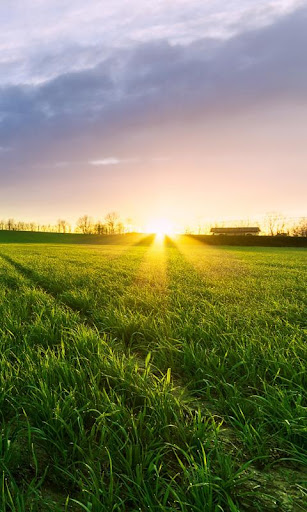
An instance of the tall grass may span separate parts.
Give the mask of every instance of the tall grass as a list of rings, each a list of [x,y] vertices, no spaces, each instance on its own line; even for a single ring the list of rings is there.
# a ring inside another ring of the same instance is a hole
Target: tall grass
[[[304,312],[306,263],[304,250],[294,249],[209,248],[197,242],[161,245],[117,245],[104,247],[44,246],[0,246],[0,304],[1,362],[0,385],[1,423],[0,456],[1,476],[0,509],[4,511],[85,510],[89,512],[140,510],[180,511],[303,510],[304,487],[302,467],[306,461],[304,446],[306,427],[305,379]],[[283,493],[271,477],[272,473],[283,486]]]

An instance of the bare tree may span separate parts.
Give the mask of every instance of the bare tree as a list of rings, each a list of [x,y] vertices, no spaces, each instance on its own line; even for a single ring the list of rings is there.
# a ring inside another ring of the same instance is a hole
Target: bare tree
[[[76,224],[77,230],[82,232],[83,234],[87,234],[91,233],[92,229],[92,222],[91,218],[87,215],[83,215],[83,216],[79,218]]]
[[[281,214],[280,214],[278,219],[277,228],[277,235],[285,235],[289,234],[288,231],[287,220],[285,216]]]
[[[302,217],[304,218],[301,218],[298,224],[293,227],[292,233],[294,236],[298,236],[307,237],[307,219],[306,217]]]
[[[66,233],[69,229],[69,224],[66,220],[62,219],[58,219],[57,224],[57,229],[59,233]]]
[[[266,230],[270,236],[275,236],[280,233],[282,233],[285,229],[286,222],[285,218],[282,214],[275,212],[270,212],[266,215],[265,220]]]
[[[108,231],[108,234],[114,234],[116,231],[116,227],[119,217],[119,215],[115,212],[109,212],[105,217],[105,219]]]
[[[16,224],[16,230],[19,231],[26,231],[26,227],[27,227],[26,223],[22,222],[23,221],[18,221]]]
[[[15,220],[13,218],[9,218],[7,221],[6,225],[6,229],[10,231],[15,229]]]
[[[102,235],[106,233],[107,232],[107,228],[106,225],[99,220],[95,223],[94,228],[94,230],[95,234]]]
[[[125,231],[125,227],[123,223],[119,221],[117,224],[116,229],[117,233],[119,234],[123,234]]]

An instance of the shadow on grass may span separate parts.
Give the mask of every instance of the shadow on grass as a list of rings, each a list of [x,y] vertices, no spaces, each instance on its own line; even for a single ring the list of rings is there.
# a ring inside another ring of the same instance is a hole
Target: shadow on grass
[[[164,239],[164,246],[167,247],[176,248],[177,246],[174,240],[174,239],[169,236],[166,235]]]
[[[92,327],[97,319],[95,314],[86,299],[83,304],[83,299],[80,300],[74,296],[69,297],[71,290],[69,289],[64,289],[63,284],[55,279],[49,279],[49,276],[42,275],[35,270],[17,261],[8,255],[0,252],[0,257],[17,270],[20,274],[31,282],[34,286],[38,287],[53,298],[60,304],[74,312],[80,314],[82,321]],[[133,272],[131,274],[131,283],[143,259],[144,251],[147,252],[148,248],[146,248],[138,253],[137,261],[134,262]],[[117,262],[123,260],[127,257],[127,251],[124,254],[116,258]],[[135,246],[134,245],[130,245],[131,249]],[[143,245],[147,247],[148,243]],[[13,281],[11,284],[14,285]]]
[[[150,235],[144,237],[134,243],[133,246],[150,246],[154,242],[155,236],[154,234],[150,234]]]

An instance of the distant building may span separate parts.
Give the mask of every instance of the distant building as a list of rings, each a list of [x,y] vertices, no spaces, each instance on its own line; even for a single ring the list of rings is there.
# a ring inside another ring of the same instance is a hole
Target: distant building
[[[242,236],[249,235],[257,235],[261,232],[259,227],[214,227],[209,231],[214,235],[226,235],[233,236],[238,235]]]

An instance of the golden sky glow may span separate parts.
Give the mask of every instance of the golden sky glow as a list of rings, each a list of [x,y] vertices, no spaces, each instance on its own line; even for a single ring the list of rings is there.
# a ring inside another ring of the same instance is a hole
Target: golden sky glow
[[[174,228],[170,220],[169,220],[165,218],[159,218],[151,221],[147,224],[145,229],[145,233],[154,233],[160,237],[162,237],[165,235],[172,235],[175,233]]]
[[[154,223],[168,223],[161,231],[178,231],[222,219],[261,219],[267,212],[278,211],[291,218],[306,215],[307,175],[306,171],[307,151],[306,138],[307,96],[307,8],[305,2],[293,0],[258,1],[238,0],[234,2],[190,0],[157,3],[117,0],[111,3],[95,0],[85,7],[81,0],[35,2],[26,0],[23,4],[4,2],[1,6],[0,44],[2,59],[0,63],[0,217],[48,223],[63,217],[73,225],[79,216],[87,214],[95,219],[103,219],[108,211],[117,211],[124,222],[129,218],[137,229],[149,231]]]

